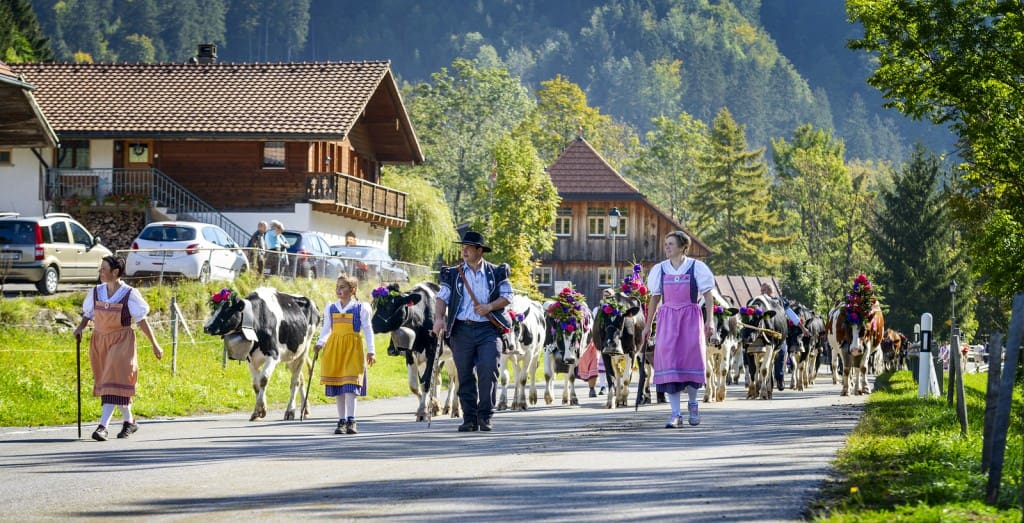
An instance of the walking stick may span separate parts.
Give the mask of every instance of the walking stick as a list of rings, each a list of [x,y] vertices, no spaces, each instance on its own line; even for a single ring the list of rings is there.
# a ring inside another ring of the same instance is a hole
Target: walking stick
[[[433,388],[433,379],[436,373],[436,368],[441,358],[441,352],[443,348],[442,338],[435,335],[437,340],[437,344],[432,353],[427,355],[427,363],[425,371],[425,375],[421,380],[424,386],[424,394],[426,394],[428,399],[428,403],[425,414],[427,419],[427,423],[428,431],[431,427],[433,405],[431,401]]]
[[[315,365],[319,355],[319,351],[314,351],[314,357],[309,370],[309,375],[303,401],[302,408],[300,414],[300,422],[305,420],[308,402],[308,397],[310,393],[310,389],[314,371]]]
[[[81,345],[81,337],[76,335],[76,364],[77,386],[77,418],[78,438],[81,439],[82,435],[82,423],[81,400],[81,355],[80,351]]]
[[[638,412],[638,409],[643,397],[646,377],[646,342],[640,350],[641,353],[640,358],[640,366],[639,381],[637,389],[637,394],[635,402],[635,412]]]

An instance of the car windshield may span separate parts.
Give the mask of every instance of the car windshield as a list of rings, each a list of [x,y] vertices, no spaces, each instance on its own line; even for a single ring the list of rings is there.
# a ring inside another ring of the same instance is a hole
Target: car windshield
[[[302,242],[301,241],[301,235],[300,233],[285,231],[284,236],[288,244],[288,251],[294,253],[298,251],[299,246]]]
[[[181,226],[170,224],[158,225],[145,228],[139,237],[141,240],[162,242],[167,241],[191,241],[196,239],[196,230],[190,227]]]
[[[34,244],[36,237],[35,229],[37,225],[33,222],[0,221],[0,244]]]
[[[332,249],[336,255],[341,257],[362,259],[374,255],[371,247],[347,246],[342,246],[340,247],[335,247]],[[379,257],[378,253],[375,257]]]

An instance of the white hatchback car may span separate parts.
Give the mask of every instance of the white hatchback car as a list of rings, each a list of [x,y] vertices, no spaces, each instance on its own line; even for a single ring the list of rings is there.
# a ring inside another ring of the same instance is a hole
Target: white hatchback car
[[[231,280],[240,273],[248,270],[248,260],[244,253],[222,228],[214,225],[197,222],[168,221],[149,223],[132,243],[132,250],[126,258],[126,277],[167,276],[181,276],[206,282],[212,280]]]

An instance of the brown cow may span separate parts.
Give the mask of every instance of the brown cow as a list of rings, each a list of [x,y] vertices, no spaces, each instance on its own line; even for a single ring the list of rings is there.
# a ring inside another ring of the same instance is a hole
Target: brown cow
[[[881,348],[885,371],[897,370],[899,364],[899,357],[903,350],[902,343],[902,336],[892,328],[887,328],[881,342]]]
[[[855,371],[854,380],[854,391],[856,395],[870,393],[867,383],[867,367],[870,355],[880,348],[885,329],[884,318],[880,305],[875,301],[869,314],[860,324],[847,322],[847,305],[838,305],[829,312],[826,328],[829,343],[833,354],[833,382],[837,382],[836,371],[840,354],[843,359],[843,387],[841,395],[849,395],[850,374]]]

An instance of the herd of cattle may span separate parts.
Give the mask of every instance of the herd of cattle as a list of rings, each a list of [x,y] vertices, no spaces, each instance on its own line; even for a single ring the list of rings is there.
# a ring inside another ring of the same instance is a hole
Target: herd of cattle
[[[869,362],[874,372],[897,367],[906,347],[906,338],[885,327],[882,311],[877,302],[863,322],[849,323],[844,305],[837,306],[824,318],[798,303],[788,304],[804,328],[789,321],[780,301],[761,294],[742,307],[713,290],[716,329],[707,346],[705,402],[725,400],[726,385],[745,381],[748,399],[771,399],[774,389],[782,390],[773,370],[778,353],[788,347],[791,389],[801,390],[813,384],[822,360],[830,363],[833,383],[843,382],[842,394],[855,394],[868,393]],[[557,374],[563,374],[562,405],[578,405],[575,389],[576,363],[591,342],[602,356],[607,382],[606,408],[627,406],[629,386],[642,365],[639,401],[649,402],[653,339],[643,346],[644,310],[635,297],[620,292],[609,298],[618,306],[587,308],[582,328],[571,331],[557,328],[549,310],[553,302],[543,303],[516,294],[509,308],[513,321],[501,354],[501,383],[498,410],[524,410],[538,402],[536,372],[543,361],[545,403],[554,402],[553,383]],[[205,333],[222,337],[229,358],[248,361],[256,402],[250,421],[266,417],[265,389],[276,366],[283,362],[291,372],[291,393],[284,419],[295,419],[298,404],[300,418],[307,415],[303,374],[313,372],[308,347],[319,329],[320,311],[310,299],[262,287],[243,298],[233,295],[219,303],[204,327]],[[375,302],[372,323],[373,332],[390,334],[388,355],[405,357],[410,389],[418,398],[417,422],[442,412],[459,418],[456,371],[449,346],[431,333],[438,285],[427,281],[402,292],[397,284],[390,286],[391,293]],[[442,371],[447,372],[449,386],[443,400],[438,400]],[[510,402],[508,395],[510,377],[515,379]]]

